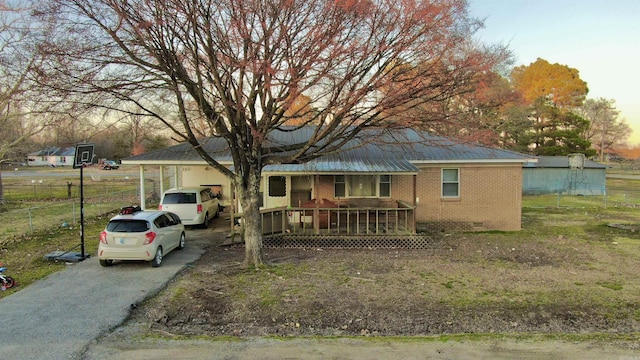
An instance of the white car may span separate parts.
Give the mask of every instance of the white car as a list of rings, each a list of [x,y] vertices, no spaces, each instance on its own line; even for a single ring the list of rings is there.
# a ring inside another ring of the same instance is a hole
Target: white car
[[[98,250],[98,258],[102,266],[111,266],[115,260],[139,260],[150,261],[153,267],[160,266],[165,255],[175,249],[182,249],[185,245],[185,229],[179,217],[175,214],[163,211],[143,211],[138,207],[126,207],[121,210],[120,214],[110,219],[104,231],[101,232]]]
[[[178,215],[184,225],[198,225],[204,228],[208,227],[210,219],[219,217],[220,208],[218,196],[208,187],[194,187],[192,188],[176,188],[170,189],[164,192],[159,205],[159,210],[172,212]]]

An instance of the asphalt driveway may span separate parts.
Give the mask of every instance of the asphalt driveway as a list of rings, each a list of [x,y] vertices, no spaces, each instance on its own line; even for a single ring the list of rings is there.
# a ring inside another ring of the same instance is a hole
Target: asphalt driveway
[[[167,255],[161,267],[153,268],[144,262],[134,262],[122,263],[106,268],[100,266],[97,257],[92,257],[82,262],[70,265],[64,270],[54,274],[0,300],[0,307],[2,314],[0,324],[0,337],[2,344],[0,359],[77,359],[88,345],[102,334],[117,327],[127,319],[131,308],[164,288],[166,284],[184,269],[201,257],[207,246],[219,244],[224,240],[226,233],[210,229],[204,230],[188,230],[186,247],[182,250],[175,250]]]

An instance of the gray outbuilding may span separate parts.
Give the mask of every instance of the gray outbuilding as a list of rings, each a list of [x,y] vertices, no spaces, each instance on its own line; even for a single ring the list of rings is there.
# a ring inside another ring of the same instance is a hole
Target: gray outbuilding
[[[583,154],[574,154],[567,156],[542,156],[538,157],[538,162],[530,162],[525,164],[523,168],[523,194],[528,195],[551,194],[559,193],[569,195],[602,195],[606,194],[606,166],[602,164],[586,159]]]

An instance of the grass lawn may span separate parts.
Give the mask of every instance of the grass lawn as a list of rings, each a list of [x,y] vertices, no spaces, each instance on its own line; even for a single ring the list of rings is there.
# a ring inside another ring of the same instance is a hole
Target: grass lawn
[[[265,249],[268,266],[250,270],[240,269],[244,248],[212,248],[193,267],[135,313],[134,321],[145,321],[150,329],[172,334],[217,336],[226,335],[297,335],[316,336],[371,335],[402,336],[471,333],[520,333],[573,334],[578,337],[621,336],[635,338],[640,329],[640,221],[640,210],[632,199],[639,199],[635,180],[614,180],[609,183],[609,195],[625,201],[603,201],[602,197],[562,197],[562,207],[548,205],[545,196],[525,197],[523,201],[523,230],[514,232],[454,233],[439,235],[436,248],[426,250],[369,250]],[[65,266],[41,260],[43,254],[77,244],[77,229],[56,229],[27,236],[22,241],[3,245],[0,258],[21,285],[15,291]],[[86,229],[87,252],[95,253],[98,234],[110,216],[90,218]]]
[[[537,196],[524,198],[522,230],[513,232],[484,232],[437,234],[436,247],[426,250],[382,249],[377,250],[273,249],[264,250],[270,265],[256,269],[243,269],[239,266],[244,256],[244,248],[212,248],[184,275],[134,313],[133,321],[145,324],[150,334],[172,334],[178,336],[355,336],[417,336],[451,334],[542,334],[561,339],[637,342],[640,329],[640,211],[634,202],[603,201],[602,197],[563,197],[561,207],[547,204],[554,197]],[[638,200],[635,180],[613,180],[610,189],[629,194]]]

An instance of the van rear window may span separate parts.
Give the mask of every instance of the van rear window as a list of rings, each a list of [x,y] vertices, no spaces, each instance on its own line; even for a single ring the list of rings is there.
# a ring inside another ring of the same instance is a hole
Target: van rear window
[[[164,195],[163,204],[196,204],[196,193],[169,193]]]
[[[141,220],[113,220],[108,223],[106,230],[110,232],[126,232],[130,233],[139,232],[145,232],[149,229],[149,225],[147,221]]]

